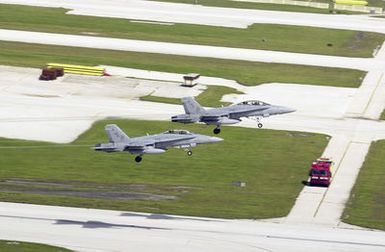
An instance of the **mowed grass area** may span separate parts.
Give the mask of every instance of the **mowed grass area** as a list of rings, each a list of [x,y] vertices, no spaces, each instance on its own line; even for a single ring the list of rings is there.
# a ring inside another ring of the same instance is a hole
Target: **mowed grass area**
[[[196,0],[198,1],[192,0],[150,0],[152,1],[167,2],[178,3],[193,4],[197,4],[207,6],[223,7],[232,8],[256,9],[265,10],[285,11],[296,12],[302,12],[317,13],[328,14],[330,10],[326,9],[322,9],[309,7],[298,6],[292,5],[275,4],[261,3],[243,2],[239,2],[228,0]],[[346,14],[351,12],[341,11],[336,12],[338,13],[342,13]]]
[[[221,135],[225,140],[219,143],[198,146],[193,149],[193,156],[188,157],[183,150],[172,149],[161,155],[145,155],[141,163],[135,163],[134,156],[127,153],[103,153],[94,151],[88,147],[99,142],[108,142],[103,126],[109,123],[117,123],[130,137],[163,132],[172,128],[180,128],[180,125],[169,122],[125,120],[98,121],[91,129],[83,134],[72,145],[63,145],[47,143],[5,139],[0,140],[2,155],[0,162],[0,201],[6,201],[122,210],[185,215],[230,218],[265,218],[286,216],[303,186],[301,181],[307,178],[307,168],[310,162],[321,154],[327,143],[326,135],[267,130],[249,129],[234,127],[225,127]],[[96,192],[111,190],[115,192],[148,193],[177,198],[172,200],[133,200],[115,199],[111,200],[85,197],[57,196],[65,191],[75,191],[82,192],[92,190]],[[211,127],[196,125],[183,125],[183,128],[196,133],[211,135]],[[20,190],[21,183],[12,184],[9,180],[17,181],[28,179],[26,186]],[[238,187],[233,184],[240,181],[246,182],[246,187]],[[34,184],[33,181],[49,183],[45,188],[42,183]],[[55,184],[66,184],[58,189]]]
[[[372,57],[373,50],[385,40],[384,34],[299,26],[267,24],[255,24],[245,29],[183,24],[165,25],[142,23],[134,23],[129,20],[125,19],[65,15],[66,10],[58,8],[47,8],[13,5],[0,4],[0,28],[75,34],[123,38],[158,41],[231,47],[293,52],[358,57]]]
[[[71,47],[53,46],[11,42],[0,42],[0,64],[5,65],[35,67],[42,67],[49,62],[72,64],[97,65],[109,65],[141,69],[184,74],[194,72],[199,73],[204,76],[219,77],[234,80],[244,85],[255,85],[274,82],[287,83],[310,84],[316,85],[346,87],[359,87],[366,72],[356,70],[336,68],[318,67],[297,65],[264,63],[234,60],[226,60],[210,58],[192,57],[168,55],[107,50]]]
[[[205,107],[218,107],[223,105],[224,106],[230,105],[232,103],[226,102],[222,102],[220,101],[224,95],[229,94],[242,94],[242,93],[235,89],[227,87],[221,86],[207,86],[207,89],[202,92],[201,94],[196,97],[195,98],[198,103]],[[177,98],[160,97],[158,96],[147,95],[140,98],[141,100],[148,101],[165,103],[176,104],[182,104],[181,99]]]
[[[368,4],[367,6],[380,7],[384,8],[385,7],[385,3],[381,0],[365,0],[369,3]],[[329,3],[329,0],[316,0],[318,1],[314,1],[317,2]],[[302,1],[307,1],[305,0],[299,0]]]
[[[355,185],[351,193],[351,195],[344,212],[342,220],[350,224],[363,226],[365,227],[385,230],[385,196],[384,192],[385,188],[385,140],[381,140],[373,143],[372,144],[363,166],[361,169]]]
[[[68,252],[72,250],[70,250],[59,247],[52,246],[35,243],[22,242],[16,241],[12,241],[0,240],[0,251],[3,252]]]
[[[385,109],[381,114],[379,119],[381,120],[385,120]]]

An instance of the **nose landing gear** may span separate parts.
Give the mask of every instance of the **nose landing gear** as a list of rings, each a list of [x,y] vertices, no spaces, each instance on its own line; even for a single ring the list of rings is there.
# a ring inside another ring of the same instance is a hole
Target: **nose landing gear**
[[[214,134],[219,134],[221,131],[220,127],[218,125],[213,131]]]
[[[136,162],[138,163],[142,161],[142,157],[140,156],[136,156],[135,159]]]
[[[248,117],[251,119],[256,121],[257,122],[257,126],[258,128],[262,128],[263,126],[264,125],[260,122],[261,118],[262,117],[256,116],[252,116],[254,117]]]

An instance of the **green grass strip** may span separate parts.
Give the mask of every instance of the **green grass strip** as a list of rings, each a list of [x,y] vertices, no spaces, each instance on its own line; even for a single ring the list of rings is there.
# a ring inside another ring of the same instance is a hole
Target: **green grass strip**
[[[243,48],[317,54],[345,56],[352,57],[372,57],[373,50],[384,41],[385,35],[376,33],[321,28],[270,24],[255,24],[245,29],[232,28],[185,24],[165,25],[142,23],[133,23],[126,19],[65,15],[66,10],[59,8],[47,8],[0,4],[0,28],[48,32],[87,35],[93,34],[99,36],[147,40],[169,42],[209,45]]]
[[[299,12],[316,13],[329,14],[330,13],[328,9],[324,9],[311,7],[299,6],[292,5],[276,4],[262,3],[244,2],[240,2],[228,0],[153,0],[151,1],[167,2],[178,3],[193,4],[197,4],[207,6],[219,7],[236,8],[248,9],[271,10],[280,11]],[[354,12],[342,11],[337,11],[337,13],[346,14],[352,13]]]
[[[385,154],[385,141],[383,140],[372,143],[369,153],[360,172],[355,185],[353,189],[349,200],[346,206],[343,216],[343,221],[354,225],[358,225],[370,228],[385,230],[385,196],[384,192],[385,188],[385,162],[384,158]]]
[[[177,98],[163,97],[157,96],[148,95],[146,96],[140,97],[140,100],[145,101],[156,102],[161,103],[176,104],[180,105],[181,103],[181,99],[179,98]]]
[[[42,244],[25,242],[13,241],[0,240],[0,251],[5,252],[68,252],[72,250],[70,250],[59,247],[51,246]]]
[[[174,128],[179,128],[180,124],[156,121],[116,120],[98,121],[92,128],[83,134],[73,143],[71,148],[65,145],[20,140],[0,139],[2,157],[0,161],[0,180],[28,179],[51,182],[44,190],[52,192],[53,183],[61,182],[73,185],[60,190],[75,190],[77,186],[81,188],[91,182],[97,192],[104,189],[107,185],[117,187],[123,192],[154,193],[158,195],[177,196],[176,200],[132,200],[114,199],[110,200],[50,194],[32,193],[37,188],[42,191],[42,184],[28,183],[25,192],[8,192],[12,189],[8,183],[0,185],[0,201],[6,201],[110,209],[159,213],[228,218],[265,218],[285,216],[290,210],[303,186],[301,182],[307,178],[307,166],[322,153],[327,143],[326,136],[317,134],[241,128],[237,127],[224,127],[221,136],[226,140],[216,144],[200,145],[193,149],[193,155],[189,158],[183,150],[171,149],[161,155],[144,155],[143,161],[139,164],[135,163],[134,156],[127,153],[102,153],[94,151],[85,145],[91,146],[96,143],[108,141],[103,127],[109,123],[116,123],[131,137],[162,132]],[[188,131],[210,135],[213,128],[198,124],[182,125]],[[246,182],[246,187],[236,187],[233,183],[240,181]]]
[[[250,86],[273,82],[345,87],[359,87],[366,72],[347,69],[284,64],[264,63],[234,60],[228,60],[209,58],[179,56],[160,54],[156,54],[82,48],[73,47],[53,46],[11,42],[0,42],[0,64],[5,65],[35,67],[43,67],[46,63],[51,62],[70,64],[99,65],[109,65],[133,68],[166,72],[186,74],[186,73],[195,72],[205,76],[218,77],[237,81],[241,84]]]
[[[384,109],[380,116],[380,120],[385,120],[385,111]]]
[[[235,89],[227,87],[221,86],[207,86],[207,89],[202,92],[201,94],[196,97],[196,99],[202,106],[207,107],[218,107],[223,105],[224,106],[230,105],[232,103],[226,102],[222,102],[220,101],[224,95],[229,94],[242,94],[242,92],[240,92]],[[147,95],[140,98],[141,100],[146,101],[159,102],[164,103],[177,104],[181,104],[181,99],[177,98],[160,97],[158,96]]]

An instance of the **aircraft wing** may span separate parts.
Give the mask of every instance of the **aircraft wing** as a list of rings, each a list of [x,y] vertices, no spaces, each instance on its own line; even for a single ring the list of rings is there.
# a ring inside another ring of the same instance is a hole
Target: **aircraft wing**
[[[242,116],[246,113],[252,113],[258,111],[262,111],[268,108],[264,107],[248,107],[246,108],[240,108],[236,110],[231,111],[227,111],[225,110],[219,111],[210,115],[203,115],[201,118],[202,121],[209,122],[215,122],[221,120],[221,119],[226,117],[228,118],[232,118],[240,116]]]
[[[158,154],[163,153],[166,151],[163,149],[155,148],[154,142],[148,142],[145,144],[130,144],[125,146],[124,151],[127,151],[133,154]]]
[[[206,123],[207,124],[228,124],[228,125],[237,123],[241,120],[236,119],[232,119],[228,118],[228,117],[227,113],[225,116],[203,116],[201,119],[201,121]]]
[[[161,146],[165,147],[178,145],[181,142],[195,138],[195,136],[193,135],[184,135],[183,137],[179,135],[178,136],[174,138],[170,138],[158,139],[155,144],[157,145],[155,146]]]
[[[240,109],[236,111],[234,111],[230,113],[229,112],[230,117],[236,117],[240,115],[242,116],[246,113],[251,113],[259,111],[262,111],[268,109],[265,107],[256,107],[254,108],[248,108]]]
[[[212,122],[210,121],[214,122],[219,121],[221,117],[228,116],[227,112],[226,114],[210,115],[206,115],[201,117],[201,121],[208,122]]]
[[[134,142],[126,145],[124,149],[126,151],[136,154],[152,154],[165,152],[165,150],[161,147],[173,146],[173,145],[178,143],[178,142],[187,140],[195,138],[195,136],[193,135],[188,135],[180,136],[182,135],[178,135],[174,137],[169,137],[165,136],[164,138],[157,139],[153,139],[145,141]],[[158,147],[161,146],[160,148]]]

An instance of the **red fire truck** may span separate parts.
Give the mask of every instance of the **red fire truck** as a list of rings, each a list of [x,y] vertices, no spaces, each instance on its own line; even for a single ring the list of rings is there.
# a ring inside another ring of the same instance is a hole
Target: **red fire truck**
[[[333,164],[333,162],[330,158],[326,158],[322,157],[313,162],[310,169],[309,174],[310,178],[309,185],[312,186],[324,186],[328,187],[330,185],[332,177],[331,169]]]

